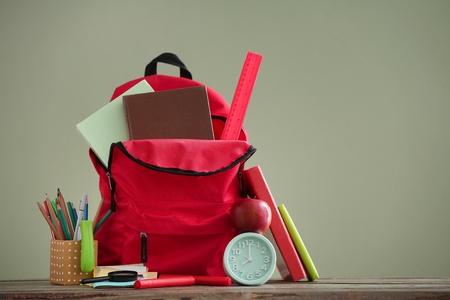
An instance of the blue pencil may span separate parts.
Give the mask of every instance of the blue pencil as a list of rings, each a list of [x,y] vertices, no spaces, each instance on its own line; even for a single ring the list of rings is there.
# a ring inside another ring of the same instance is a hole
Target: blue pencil
[[[88,201],[86,198],[86,203],[84,213],[84,219],[82,220],[88,220]]]
[[[73,203],[71,204],[74,216],[75,224],[76,224],[78,219],[78,215],[76,209],[73,204]]]

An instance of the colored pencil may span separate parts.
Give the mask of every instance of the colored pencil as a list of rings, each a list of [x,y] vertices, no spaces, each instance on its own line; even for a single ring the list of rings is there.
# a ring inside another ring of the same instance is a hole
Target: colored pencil
[[[69,232],[71,237],[73,237],[74,233],[72,225],[70,224],[70,220],[69,216],[65,202],[64,198],[59,188],[58,187],[57,194],[57,201],[56,201],[59,205],[61,209],[63,217]]]
[[[76,222],[74,218],[73,210],[72,209],[71,202],[67,201],[66,203],[68,212],[69,214],[72,226],[72,228],[75,228],[76,224]]]
[[[86,202],[84,212],[84,219],[82,220],[88,220],[88,199],[86,199]]]
[[[56,206],[53,200],[50,200],[50,199],[47,193],[44,195],[46,195],[46,199],[48,202],[49,204],[50,202],[52,209],[53,207],[53,211],[55,212],[55,214],[57,213],[56,208]]]
[[[55,232],[57,233],[57,231],[55,227],[47,214],[47,213],[43,206],[38,202],[37,202],[39,209],[47,222],[50,227],[52,234]],[[59,235],[58,238],[59,239],[61,239]]]
[[[73,213],[75,222],[75,224],[74,228],[76,227],[77,219],[78,219],[77,215],[78,215],[75,207],[73,203],[71,203]]]
[[[61,224],[57,216],[57,215],[53,209],[53,203],[52,203],[48,201],[47,204],[49,208],[50,212],[50,214],[55,225],[55,227],[61,236],[64,241],[66,238]]]
[[[51,200],[50,202],[54,212],[57,217],[57,210],[56,205],[54,200]]]
[[[44,202],[44,206],[46,213],[48,217],[52,223],[53,227],[54,227],[53,221],[51,220],[50,213],[47,206],[45,200]],[[52,238],[55,239],[56,239],[56,236],[54,230],[51,231],[52,234]],[[38,203],[39,205],[39,202]]]
[[[109,210],[97,225],[95,228],[94,233],[95,234],[98,229],[99,231],[99,229],[103,224],[109,217],[112,213],[112,212],[113,211]]]
[[[103,206],[105,198],[103,197],[100,202],[95,216],[93,222],[93,228],[95,229],[96,226],[98,222],[99,216]]]
[[[60,217],[60,221],[62,225],[64,231],[65,237],[66,235],[66,240],[72,240],[72,237],[68,228],[67,224],[65,220],[64,214],[61,207],[59,203],[57,203],[57,209]]]
[[[45,201],[46,204],[50,213],[50,215],[54,225],[55,234],[57,238],[57,239],[62,240],[66,239],[60,228],[59,222],[54,212],[50,201]]]

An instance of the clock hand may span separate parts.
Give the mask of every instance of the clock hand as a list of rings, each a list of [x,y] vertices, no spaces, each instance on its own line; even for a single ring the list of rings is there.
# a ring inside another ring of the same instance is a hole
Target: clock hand
[[[239,268],[247,263],[251,261],[251,259],[248,259],[245,255],[244,257],[247,258],[247,259],[240,264],[238,268]]]
[[[252,261],[251,252],[251,245],[249,245],[249,257],[248,257],[244,255],[244,256],[246,259],[245,261],[240,264],[239,268],[247,263]]]
[[[249,260],[245,260],[247,261],[242,262],[239,266],[238,268],[239,268],[249,262]]]

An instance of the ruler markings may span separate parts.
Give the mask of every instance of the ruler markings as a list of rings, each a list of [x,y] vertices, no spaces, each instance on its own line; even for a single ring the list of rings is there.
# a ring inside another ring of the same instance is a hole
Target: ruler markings
[[[238,83],[232,102],[229,114],[220,140],[237,140],[239,137],[246,111],[248,106],[262,59],[262,56],[252,52],[248,52]]]

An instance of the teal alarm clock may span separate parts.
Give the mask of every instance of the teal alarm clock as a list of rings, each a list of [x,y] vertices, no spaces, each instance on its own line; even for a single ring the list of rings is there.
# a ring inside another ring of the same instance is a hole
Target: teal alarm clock
[[[225,250],[223,260],[224,269],[227,275],[234,282],[241,285],[261,285],[268,281],[273,275],[276,265],[276,253],[274,248],[270,241],[266,238],[263,235],[251,232],[247,232],[238,235],[230,241]]]

